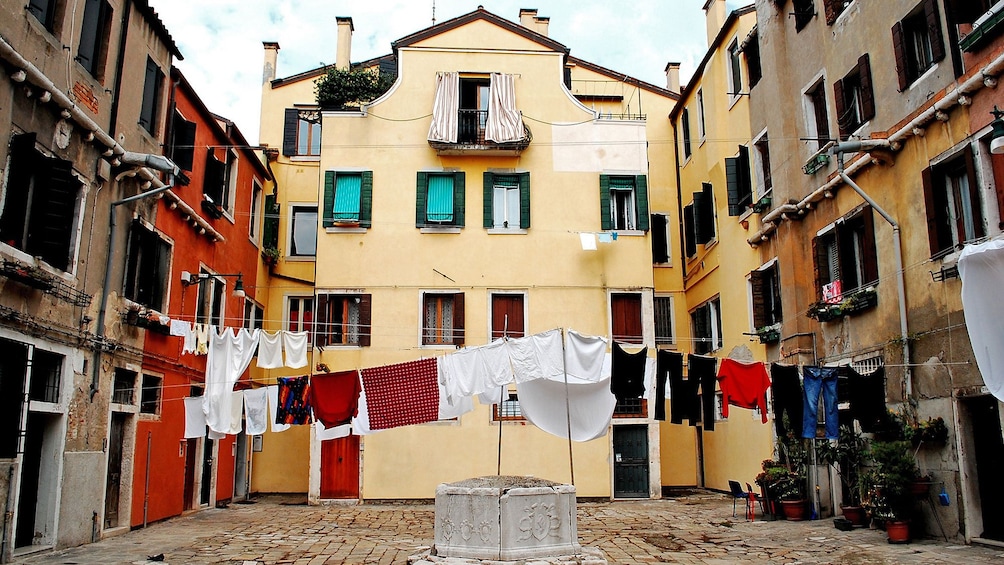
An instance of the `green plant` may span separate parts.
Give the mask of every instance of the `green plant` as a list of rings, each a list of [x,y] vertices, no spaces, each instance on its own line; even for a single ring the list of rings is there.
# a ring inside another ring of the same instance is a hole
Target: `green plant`
[[[393,83],[394,78],[370,69],[340,69],[329,67],[327,74],[315,83],[315,92],[317,103],[321,108],[332,109],[340,109],[350,106],[360,105],[374,100],[386,92]]]
[[[822,443],[817,450],[817,454],[821,462],[832,466],[837,470],[846,489],[845,503],[849,506],[861,506],[865,495],[865,479],[866,467],[872,459],[869,442],[858,432],[847,426],[840,426],[837,443],[827,441]]]
[[[910,442],[901,440],[895,441],[875,441],[870,448],[875,465],[871,473],[867,475],[868,492],[867,497],[870,508],[875,516],[890,520],[900,521],[908,518],[913,508],[913,496],[910,490],[911,484],[921,476],[911,449]]]
[[[276,265],[281,255],[280,251],[274,247],[263,247],[261,251],[261,256],[265,265],[272,266]]]

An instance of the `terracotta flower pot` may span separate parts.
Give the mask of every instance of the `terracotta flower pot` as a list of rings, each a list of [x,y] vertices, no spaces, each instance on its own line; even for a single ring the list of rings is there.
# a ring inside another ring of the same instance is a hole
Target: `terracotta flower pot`
[[[861,506],[842,506],[842,512],[844,517],[856,526],[862,526],[866,524],[866,514],[865,509]]]
[[[805,500],[782,500],[781,504],[784,511],[785,519],[793,521],[800,521],[805,519],[806,508],[805,507]]]
[[[890,521],[892,520],[886,522],[885,527],[889,543],[909,543],[910,539],[909,527],[909,523],[905,521]]]

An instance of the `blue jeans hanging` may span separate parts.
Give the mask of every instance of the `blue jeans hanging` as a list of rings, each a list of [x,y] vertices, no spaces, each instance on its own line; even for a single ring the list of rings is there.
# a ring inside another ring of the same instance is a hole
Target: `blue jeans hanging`
[[[816,438],[816,432],[819,396],[821,391],[824,403],[825,433],[826,439],[837,440],[838,435],[837,381],[838,367],[827,367],[805,366],[803,370],[803,385],[804,393],[802,438]]]

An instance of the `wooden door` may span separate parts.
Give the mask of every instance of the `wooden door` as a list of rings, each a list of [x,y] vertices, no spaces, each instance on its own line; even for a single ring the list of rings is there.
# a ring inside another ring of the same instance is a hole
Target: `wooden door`
[[[111,423],[108,446],[108,458],[106,480],[105,515],[104,522],[105,529],[118,527],[118,521],[124,433],[127,414],[119,413],[113,413]]]
[[[321,474],[320,497],[324,499],[359,499],[359,436],[351,435],[346,437],[321,441]]]
[[[185,451],[185,470],[183,494],[184,498],[183,509],[187,511],[192,509],[194,505],[194,493],[195,483],[196,463],[198,455],[198,438],[191,438],[186,440]]]
[[[637,293],[616,293],[611,295],[611,328],[613,340],[624,343],[643,343],[643,334],[641,310],[642,310],[641,295]]]
[[[524,319],[524,303],[522,294],[492,294],[492,330],[491,339],[494,340],[503,337],[519,338],[525,336]]]
[[[630,425],[618,426],[614,425],[613,430],[614,472],[614,498],[649,498],[649,468],[647,426],[643,425]]]

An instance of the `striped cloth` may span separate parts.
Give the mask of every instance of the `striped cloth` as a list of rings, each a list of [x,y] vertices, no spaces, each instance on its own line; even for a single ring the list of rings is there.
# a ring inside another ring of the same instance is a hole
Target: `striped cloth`
[[[435,421],[438,419],[439,393],[437,378],[437,363],[435,359],[422,359],[403,363],[361,370],[361,374],[371,430],[380,430]]]

